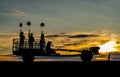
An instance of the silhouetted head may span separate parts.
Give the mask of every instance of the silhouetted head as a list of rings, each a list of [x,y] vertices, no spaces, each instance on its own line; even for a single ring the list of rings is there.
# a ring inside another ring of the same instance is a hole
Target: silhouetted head
[[[48,44],[51,44],[53,42],[49,41],[48,40]]]
[[[20,34],[23,35],[25,33],[21,32]]]
[[[33,36],[33,33],[31,33],[31,36]]]
[[[46,47],[49,48],[50,48],[50,47],[52,43],[51,41],[48,41]]]

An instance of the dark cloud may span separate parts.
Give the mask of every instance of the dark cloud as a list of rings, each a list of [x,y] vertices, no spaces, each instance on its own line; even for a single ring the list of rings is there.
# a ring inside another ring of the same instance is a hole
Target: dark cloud
[[[57,35],[48,35],[45,37],[67,37],[69,35],[59,35],[55,34]]]
[[[99,37],[99,35],[93,35],[95,34],[91,35],[92,34],[88,35],[90,34],[84,34],[72,35],[61,35],[57,34],[59,35],[48,35],[45,37],[62,37],[75,38],[81,38],[94,37]]]
[[[69,36],[69,38],[79,38],[92,37],[99,37],[99,35],[91,35],[85,34],[81,34],[79,35]]]

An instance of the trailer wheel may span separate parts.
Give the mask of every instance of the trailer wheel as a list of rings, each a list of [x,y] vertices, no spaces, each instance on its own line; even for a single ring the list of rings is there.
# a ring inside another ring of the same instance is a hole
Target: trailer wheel
[[[34,55],[30,54],[26,54],[22,55],[22,58],[25,63],[30,63],[34,62]]]
[[[81,56],[81,60],[84,62],[88,62],[92,60],[93,56],[92,52],[91,52],[87,50],[83,50]]]

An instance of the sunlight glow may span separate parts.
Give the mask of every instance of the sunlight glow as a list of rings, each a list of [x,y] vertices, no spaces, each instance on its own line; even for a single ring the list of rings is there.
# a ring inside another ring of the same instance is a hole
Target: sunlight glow
[[[115,41],[110,41],[100,46],[100,50],[98,51],[103,52],[110,52],[118,50],[114,47],[117,45]]]

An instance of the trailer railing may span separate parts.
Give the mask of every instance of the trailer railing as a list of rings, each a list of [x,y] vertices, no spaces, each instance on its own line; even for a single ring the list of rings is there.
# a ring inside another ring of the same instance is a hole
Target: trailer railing
[[[13,51],[19,51],[19,48],[21,48],[20,45],[20,40],[18,39],[13,39],[13,49],[12,47]],[[33,43],[33,49],[40,49],[40,43],[39,39],[35,39],[35,41]],[[29,43],[27,38],[26,40],[25,38],[24,43],[22,47],[24,49],[29,49],[30,48]]]

